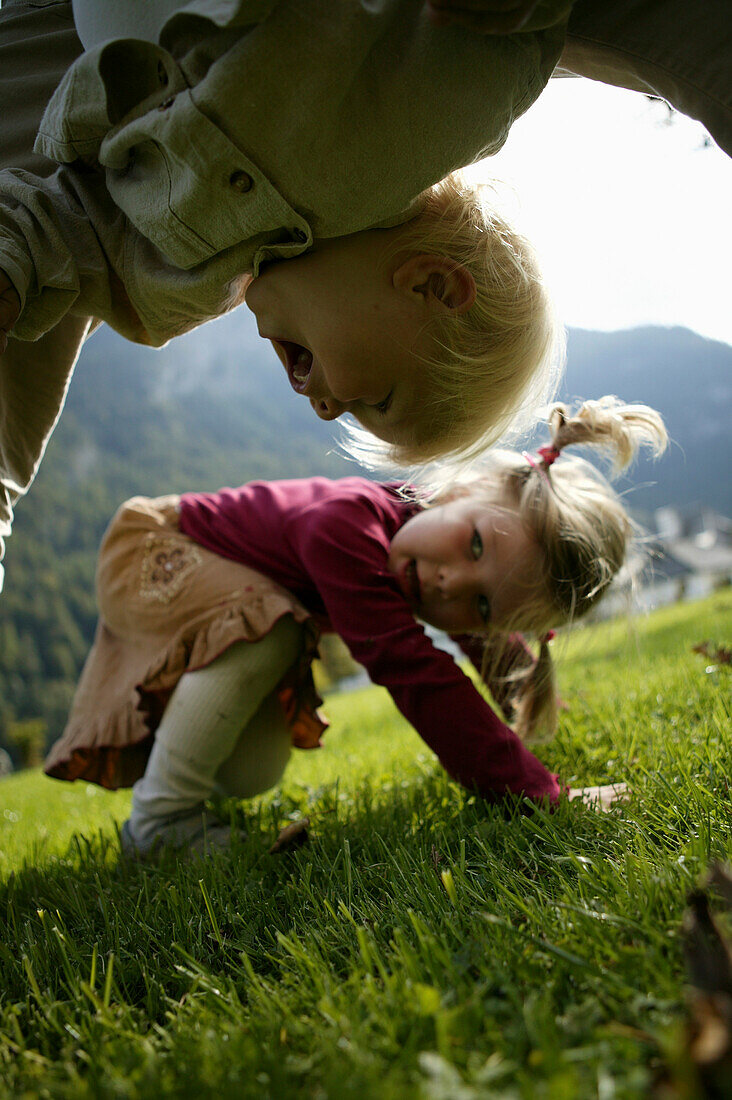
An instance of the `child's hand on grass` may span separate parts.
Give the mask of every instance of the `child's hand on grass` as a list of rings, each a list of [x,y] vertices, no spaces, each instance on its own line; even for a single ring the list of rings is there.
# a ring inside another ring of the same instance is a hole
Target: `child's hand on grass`
[[[599,812],[607,812],[615,803],[627,801],[630,793],[627,783],[616,783],[590,787],[570,789],[568,796],[570,801],[580,799],[587,805]]]
[[[18,318],[20,310],[20,297],[4,271],[0,270],[0,354],[3,354],[7,346],[7,337]]]
[[[430,21],[437,27],[457,25],[484,35],[509,34],[521,30],[538,5],[538,0],[426,0],[425,9]]]

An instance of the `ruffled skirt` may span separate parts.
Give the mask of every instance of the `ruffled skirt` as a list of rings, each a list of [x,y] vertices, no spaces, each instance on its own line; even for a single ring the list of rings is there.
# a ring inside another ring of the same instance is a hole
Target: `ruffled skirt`
[[[132,785],[144,772],[157,727],[169,697],[183,673],[206,666],[236,641],[261,639],[283,615],[290,615],[304,627],[305,645],[301,659],[286,673],[277,690],[296,748],[316,748],[327,723],[317,710],[321,702],[312,680],[311,663],[317,654],[318,630],[310,614],[289,591],[254,570],[208,551],[178,530],[178,496],[151,499],[140,497],[129,500],[117,512],[102,541],[97,570],[98,622],[95,639],[79,681],[66,728],[48,755],[44,769],[49,776],[69,780],[84,779],[111,789]]]

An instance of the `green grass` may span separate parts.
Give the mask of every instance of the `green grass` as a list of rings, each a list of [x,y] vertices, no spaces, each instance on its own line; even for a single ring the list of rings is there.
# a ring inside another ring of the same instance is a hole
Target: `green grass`
[[[0,892],[5,923],[0,943],[0,1090],[12,1097],[166,1097],[471,1100],[481,1098],[645,1097],[674,1044],[684,1011],[684,976],[679,932],[685,896],[714,858],[731,858],[729,668],[711,669],[689,647],[704,638],[729,643],[732,594],[726,591],[697,604],[676,606],[629,625],[620,621],[579,631],[559,647],[561,691],[568,704],[557,739],[538,751],[572,785],[628,780],[634,792],[628,805],[603,816],[575,803],[529,816],[484,805],[449,782],[426,749],[377,688],[328,701],[333,725],[320,752],[296,755],[280,791],[235,809],[250,836],[236,851],[195,864],[130,865],[119,858],[115,824],[125,818],[130,795],[59,783],[32,772],[9,778],[0,785]],[[266,853],[280,826],[304,811],[312,820],[310,845],[278,857]]]

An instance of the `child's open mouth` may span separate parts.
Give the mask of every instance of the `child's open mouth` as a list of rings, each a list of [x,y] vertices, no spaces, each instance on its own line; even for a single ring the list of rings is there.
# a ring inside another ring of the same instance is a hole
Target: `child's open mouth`
[[[296,392],[305,393],[311,371],[313,360],[312,353],[302,345],[286,340],[272,339],[272,343],[286,368],[291,386]]]

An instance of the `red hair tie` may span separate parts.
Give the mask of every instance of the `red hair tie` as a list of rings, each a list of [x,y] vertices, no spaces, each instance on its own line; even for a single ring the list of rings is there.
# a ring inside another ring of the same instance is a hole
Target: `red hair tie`
[[[557,459],[560,455],[560,449],[553,445],[548,445],[538,449],[538,454],[542,459],[545,467],[551,466]]]
[[[542,636],[539,640],[541,645],[548,644],[555,637],[556,633],[552,628]]]

